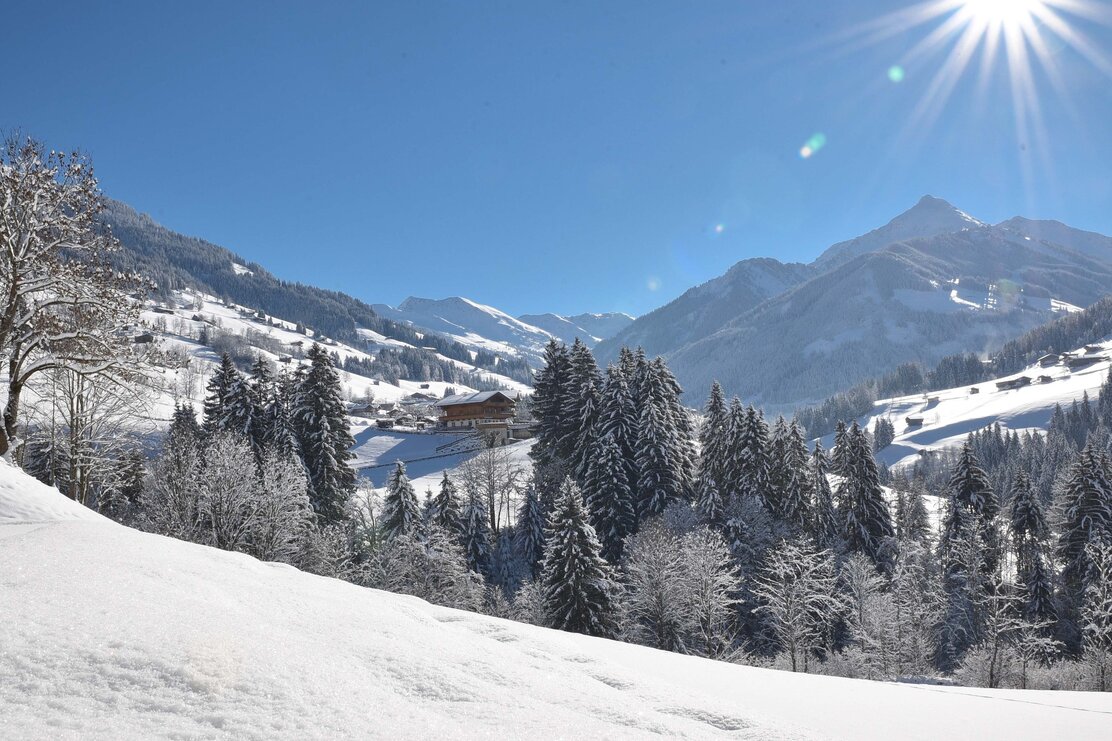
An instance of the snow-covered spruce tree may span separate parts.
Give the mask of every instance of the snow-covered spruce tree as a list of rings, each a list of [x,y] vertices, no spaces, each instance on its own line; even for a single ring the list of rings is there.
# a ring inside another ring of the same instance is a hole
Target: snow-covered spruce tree
[[[895,526],[897,538],[902,542],[913,542],[925,546],[931,541],[932,533],[930,522],[930,517],[923,499],[923,495],[917,485],[913,484],[899,476],[893,485],[896,502]]]
[[[416,535],[420,532],[421,515],[416,493],[407,475],[404,462],[398,461],[387,480],[385,496],[383,502],[382,529],[387,540],[403,535]]]
[[[520,563],[514,548],[515,534],[513,527],[505,527],[497,535],[495,539],[496,545],[492,555],[491,584],[492,589],[501,593],[501,597],[507,601],[507,607],[512,596],[517,590],[522,578]],[[505,617],[506,615],[491,612],[497,616]]]
[[[683,390],[675,376],[667,366],[663,358],[657,357],[652,362],[652,370],[664,390],[664,399],[674,437],[674,454],[679,470],[678,476],[681,487],[680,496],[688,500],[692,499],[694,482],[698,473],[698,458],[695,447],[695,431],[691,416],[680,400]]]
[[[831,454],[831,472],[837,475],[843,475],[848,466],[848,456],[850,451],[850,447],[847,443],[847,434],[848,430],[846,424],[842,421],[837,421],[833,440],[834,444]]]
[[[810,518],[810,508],[813,496],[808,468],[810,455],[805,442],[802,429],[794,420],[789,424],[785,422],[779,441],[775,447],[776,453],[773,462],[773,498],[776,505],[775,514],[798,533],[803,533]]]
[[[254,525],[249,534],[248,552],[262,560],[295,563],[301,551],[305,537],[312,526],[312,513],[307,494],[307,481],[301,461],[292,455],[283,455],[276,451],[266,451],[263,456],[259,470],[261,491],[256,507]]]
[[[594,357],[589,348],[577,338],[569,353],[568,379],[566,389],[565,407],[560,414],[561,424],[560,438],[557,448],[562,458],[568,461],[570,468],[577,481],[582,482],[585,476],[595,438],[602,383],[600,372]]]
[[[259,423],[258,414],[254,404],[254,397],[250,384],[246,378],[237,373],[227,390],[216,424],[216,430],[236,434],[244,437],[254,444],[256,437],[254,427]]]
[[[5,371],[6,399],[0,436],[0,456],[8,455],[17,437],[23,389],[39,374],[62,369],[81,377],[109,376],[122,385],[135,380],[138,356],[125,328],[137,322],[139,307],[127,294],[139,281],[109,268],[106,257],[120,248],[117,239],[98,221],[107,204],[88,158],[76,153],[47,152],[41,143],[12,134],[0,147],[0,297],[0,363]]]
[[[445,471],[442,478],[439,490],[432,502],[431,522],[459,541],[462,537],[463,531],[463,524],[460,501],[456,486]]]
[[[1090,571],[1081,604],[1081,622],[1086,663],[1091,667],[1095,680],[1093,689],[1103,692],[1108,691],[1112,685],[1112,541],[1093,542],[1087,546],[1087,560],[1090,565]]]
[[[310,499],[317,517],[323,523],[336,523],[344,518],[346,502],[355,490],[355,473],[349,463],[354,442],[349,430],[346,408],[343,402],[339,377],[326,350],[314,342],[308,353],[310,367],[298,387],[294,418],[299,440],[299,445],[310,481]]]
[[[695,507],[700,516],[707,523],[716,527],[721,527],[725,520],[725,502],[715,482],[713,475],[709,471],[703,470],[696,483],[696,492]]]
[[[220,363],[211,376],[206,386],[206,396],[203,406],[203,428],[206,434],[212,434],[225,429],[221,426],[227,418],[226,409],[233,388],[239,386],[242,382],[242,376],[236,368],[229,354],[225,351],[221,357]]]
[[[643,382],[643,400],[638,430],[637,451],[636,457],[639,479],[637,483],[639,519],[661,514],[670,503],[682,497],[685,490],[681,477],[682,469],[678,447],[679,442],[667,401],[668,390],[660,376],[650,364]]]
[[[1071,468],[1062,493],[1061,510],[1062,514],[1057,547],[1057,556],[1062,566],[1061,574],[1066,599],[1072,610],[1076,611],[1090,582],[1093,567],[1088,546],[1093,543],[1112,540],[1112,481],[1104,461],[1099,453],[1090,445],[1081,452]]]
[[[872,451],[865,433],[855,422],[846,433],[843,443],[844,449],[842,479],[838,485],[839,520],[842,527],[842,535],[850,551],[863,553],[879,566],[885,566],[884,547],[888,539],[894,536],[891,514],[880,484],[879,475]]]
[[[617,443],[625,467],[626,479],[634,487],[638,479],[638,471],[636,467],[636,447],[639,419],[627,379],[619,366],[612,365],[607,368],[606,377],[601,394],[595,439],[600,440],[609,436]],[[628,355],[628,351],[623,348],[623,352]]]
[[[492,535],[489,520],[483,498],[473,491],[469,491],[463,514],[462,548],[469,569],[485,578],[489,577],[492,563]]]
[[[519,559],[527,571],[530,579],[536,579],[539,575],[544,545],[546,517],[536,486],[531,482],[526,488],[517,512],[515,527],[515,548]]]
[[[564,484],[546,532],[545,553],[541,579],[544,592],[544,606],[548,627],[599,637],[613,637],[617,631],[615,595],[616,589],[610,567],[602,557],[600,544],[590,524],[577,486],[568,478]]]
[[[958,506],[951,509],[947,516],[948,522],[944,541],[940,543],[942,566],[942,609],[936,632],[937,638],[934,661],[937,667],[944,671],[952,671],[960,665],[967,651],[982,640],[984,633],[984,617],[982,610],[994,572],[985,567],[986,556],[983,534],[985,527],[981,517],[973,510]]]
[[[976,517],[982,529],[979,535],[983,557],[984,569],[988,572],[995,572],[1000,561],[999,538],[996,529],[996,518],[1000,510],[999,501],[993,488],[973,451],[971,443],[967,441],[963,446],[953,470],[948,486],[947,508],[940,538],[944,556],[949,551],[952,541],[959,536],[955,531],[960,520],[967,522]]]
[[[542,368],[536,373],[534,381],[534,392],[531,398],[532,413],[535,421],[535,443],[529,454],[539,464],[549,464],[560,458],[561,437],[567,428],[565,416],[570,395],[570,359],[568,348],[553,338],[545,347]]]
[[[283,371],[271,385],[270,395],[264,399],[263,413],[262,438],[264,447],[285,456],[301,456],[297,427],[294,418],[294,401],[297,394],[297,382],[294,376]]]
[[[760,603],[756,609],[774,634],[780,646],[789,656],[792,671],[807,670],[810,653],[829,644],[829,638],[833,625],[843,608],[837,593],[837,585],[832,552],[816,549],[806,541],[785,541],[768,553],[766,565],[757,576],[753,588]]]
[[[873,439],[873,448],[876,453],[888,447],[893,442],[895,435],[895,427],[891,420],[884,418],[878,418],[874,424]]]
[[[1016,476],[1012,489],[1012,498],[1008,521],[1008,528],[1015,557],[1016,571],[1023,606],[1022,613],[1026,620],[1035,623],[1052,623],[1056,618],[1056,611],[1053,603],[1052,584],[1049,568],[1050,556],[1048,540],[1050,532],[1042,503],[1031,484],[1026,472],[1020,471]]]
[[[636,526],[635,494],[626,477],[626,464],[617,441],[611,434],[596,442],[589,464],[583,491],[591,522],[602,544],[602,555],[610,562],[615,564],[620,560],[624,541]]]
[[[752,406],[745,409],[745,415],[740,430],[736,432],[731,452],[735,459],[734,468],[734,484],[736,495],[743,497],[750,497],[762,503],[770,513],[776,514],[771,487],[770,454],[769,431],[761,413]]]
[[[709,397],[706,404],[703,422],[699,430],[700,454],[700,492],[712,485],[714,491],[720,493],[728,490],[726,476],[729,469],[729,434],[730,414],[721,385],[716,379],[712,384]]]
[[[816,441],[814,449],[810,457],[808,473],[812,495],[808,531],[813,541],[823,548],[833,548],[841,530],[839,525],[831,487],[828,476],[829,462],[820,442]]]
[[[274,433],[272,429],[274,422],[269,413],[272,399],[277,395],[276,383],[268,361],[260,355],[252,365],[248,386],[251,422],[249,432],[252,445],[260,459]]]

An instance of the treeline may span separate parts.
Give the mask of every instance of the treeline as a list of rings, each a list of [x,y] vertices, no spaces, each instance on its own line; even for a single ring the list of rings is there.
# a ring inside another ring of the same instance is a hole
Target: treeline
[[[169,430],[159,451],[127,498],[113,498],[100,503],[101,511],[127,524],[185,540],[247,553],[265,560],[288,562],[317,573],[335,574],[347,560],[346,527],[349,502],[356,488],[355,472],[350,465],[352,440],[338,377],[327,352],[315,343],[308,352],[309,364],[289,373],[274,375],[265,359],[258,359],[247,376],[239,372],[227,354],[209,381],[200,422],[191,405],[176,406]]]
[[[1048,500],[1010,450],[986,456],[994,466],[1009,465],[1018,472],[1000,488],[978,459],[977,450],[995,445],[995,432],[978,433],[949,460],[941,484],[923,472],[883,485],[868,434],[856,425],[839,425],[832,452],[807,447],[800,424],[779,419],[769,426],[759,410],[725,399],[715,383],[701,424],[694,425],[679,403],[679,390],[663,362],[627,351],[602,375],[586,347],[550,345],[532,404],[537,423],[533,483],[526,489],[515,525],[495,530],[473,493],[458,502],[450,479],[422,510],[400,467],[390,481],[384,514],[386,553],[401,543],[424,560],[404,570],[410,577],[379,582],[403,591],[428,595],[427,582],[418,576],[432,554],[453,553],[448,561],[473,573],[471,591],[485,583],[487,611],[552,627],[688,653],[789,669],[879,679],[946,675],[966,684],[1107,690],[1112,659],[1112,469],[1102,420],[1112,402],[1112,380],[1099,403],[1062,412],[1054,432],[1070,438]],[[927,495],[941,498],[940,516],[931,515]],[[484,601],[480,592],[469,591],[463,607]]]
[[[121,203],[108,200],[103,220],[112,226],[112,233],[125,248],[111,255],[112,266],[150,276],[155,285],[156,294],[168,297],[175,291],[191,288],[201,290],[232,303],[250,307],[307,327],[358,348],[365,343],[356,330],[361,327],[411,345],[430,367],[438,365],[436,354],[494,371],[526,383],[531,382],[531,372],[521,359],[503,357],[481,350],[474,359],[466,346],[433,333],[419,333],[410,327],[379,316],[369,305],[344,293],[277,279],[256,263],[245,265],[252,273],[237,274],[232,267],[233,262],[242,264],[241,258],[225,248],[169,230]],[[435,380],[414,376],[411,380]]]
[[[1008,342],[986,361],[971,353],[946,356],[931,370],[914,363],[904,364],[879,379],[872,379],[830,397],[820,404],[796,410],[795,416],[813,438],[832,433],[837,421],[857,418],[869,413],[877,400],[891,397],[977,384],[1025,369],[1044,354],[1066,352],[1090,343],[1098,342],[1112,335],[1112,295],[1101,299],[1083,311],[1070,314],[1029,331],[1019,338]]]

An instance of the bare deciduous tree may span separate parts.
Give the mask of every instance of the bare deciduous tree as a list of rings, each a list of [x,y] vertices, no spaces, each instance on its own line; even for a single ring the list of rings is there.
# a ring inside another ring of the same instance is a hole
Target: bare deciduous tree
[[[0,456],[9,454],[17,434],[22,391],[37,373],[62,368],[85,377],[128,367],[127,357],[133,348],[123,329],[135,323],[138,307],[124,292],[129,279],[109,268],[104,258],[119,247],[109,230],[97,221],[106,204],[88,159],[80,154],[48,153],[38,141],[11,136],[0,151],[0,358],[7,372],[7,398],[0,435]]]

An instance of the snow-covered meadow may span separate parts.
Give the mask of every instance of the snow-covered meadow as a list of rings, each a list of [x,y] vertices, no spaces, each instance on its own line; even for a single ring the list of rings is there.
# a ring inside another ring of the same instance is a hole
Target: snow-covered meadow
[[[1112,694],[1000,691],[852,680],[745,667],[575,635],[429,605],[417,599],[358,587],[236,554],[131,530],[84,510],[5,463],[0,463],[0,614],[4,627],[0,651],[0,702],[5,737],[16,738],[534,738],[606,738],[683,737],[876,739],[1107,738],[1112,722]]]

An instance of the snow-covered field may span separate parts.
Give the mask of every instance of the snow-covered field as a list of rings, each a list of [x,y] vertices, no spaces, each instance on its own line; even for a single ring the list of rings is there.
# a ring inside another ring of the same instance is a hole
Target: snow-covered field
[[[960,445],[968,434],[999,422],[1007,431],[1046,430],[1056,405],[1066,408],[1074,401],[1080,401],[1085,393],[1095,402],[1100,388],[1108,376],[1112,354],[1112,340],[1100,344],[1102,350],[1091,354],[1102,359],[1083,368],[1070,369],[1063,362],[1047,367],[1034,365],[1019,373],[975,385],[878,401],[871,415],[859,421],[871,428],[877,418],[887,418],[895,425],[896,435],[894,443],[878,454],[878,459],[890,465],[912,463],[923,450],[934,450]],[[1031,378],[1031,384],[1017,389],[999,390],[996,381],[1007,381],[1024,376]],[[922,425],[909,425],[908,417],[922,419]],[[825,446],[831,441],[829,437],[823,440]]]
[[[682,737],[877,739],[1105,739],[1112,727],[1112,694],[997,691],[847,680],[744,667],[544,629],[430,605],[417,599],[366,589],[231,553],[134,531],[98,517],[72,520],[75,505],[0,461],[0,737],[23,739],[92,738],[611,738]]]
[[[407,464],[407,472],[418,493],[422,495],[428,487],[437,492],[440,479],[446,470],[450,475],[477,452],[468,449],[467,436],[454,433],[414,433],[377,429],[371,421],[353,418],[352,432],[356,442],[352,450],[355,455],[354,466],[359,470],[360,476],[378,487],[384,486],[395,462],[402,461]],[[507,448],[514,463],[527,468],[532,465],[528,455],[533,441],[523,441],[510,444]]]

